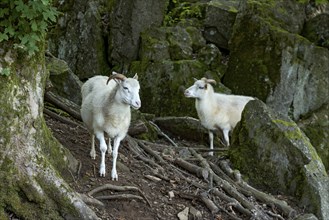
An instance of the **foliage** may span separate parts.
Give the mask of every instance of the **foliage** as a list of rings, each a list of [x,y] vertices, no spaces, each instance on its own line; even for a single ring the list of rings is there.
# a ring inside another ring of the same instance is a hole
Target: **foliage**
[[[0,69],[0,75],[9,76],[10,74],[10,68],[2,68],[4,69]]]
[[[195,4],[187,2],[181,2],[178,0],[172,0],[170,5],[169,5],[167,14],[165,15],[164,24],[166,26],[170,26],[177,23],[182,20],[186,19],[195,18],[199,18],[197,19],[203,18],[203,14],[201,5],[199,4]]]
[[[310,2],[315,4],[316,5],[328,3],[328,0],[310,0],[312,1],[308,0],[298,0],[298,2],[302,3],[306,3]]]
[[[52,7],[52,0],[1,0],[0,5],[0,42],[7,41],[14,43],[14,48],[20,48],[27,52],[31,56],[39,51],[38,43],[42,41],[46,34],[49,25],[53,22],[55,22],[57,17],[59,13],[56,8]]]

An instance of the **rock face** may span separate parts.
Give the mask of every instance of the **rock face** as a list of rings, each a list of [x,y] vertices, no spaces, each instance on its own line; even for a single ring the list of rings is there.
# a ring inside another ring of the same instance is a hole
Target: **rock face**
[[[66,61],[72,71],[82,79],[86,79],[94,75],[109,72],[109,66],[107,62],[106,54],[104,49],[106,45],[103,39],[103,32],[104,28],[101,15],[101,9],[105,6],[99,1],[89,1],[78,0],[74,1],[59,1],[59,9],[63,14],[58,21],[58,25],[53,34],[51,34],[48,45],[50,51],[58,58]]]
[[[234,130],[230,155],[231,160],[237,169],[247,176],[251,183],[273,193],[285,193],[297,197],[301,203],[299,205],[307,207],[307,211],[315,213],[319,219],[329,219],[329,179],[322,162],[309,140],[294,122],[287,117],[274,112],[270,109],[262,102],[258,100],[252,101],[247,104],[243,113],[241,121]]]
[[[227,1],[219,0],[213,0],[207,4],[205,17],[204,24],[204,36],[207,41],[214,43],[217,47],[221,48],[228,49],[228,43],[231,37],[232,31],[233,31],[233,27],[237,13],[238,6],[240,1],[234,0]]]
[[[108,61],[113,65],[120,69],[121,72],[127,72],[129,65],[132,61],[137,59],[140,42],[140,33],[153,26],[160,26],[163,20],[168,1],[169,0],[116,0],[111,7],[111,11],[109,23],[108,55],[109,53]]]
[[[244,1],[241,5],[236,21],[233,34],[229,46],[231,53],[228,69],[223,81],[234,93],[256,96],[265,102],[274,109],[297,120],[303,115],[309,112],[317,109],[325,103],[329,102],[329,92],[327,88],[329,87],[329,51],[325,48],[317,47],[306,39],[297,34],[301,32],[303,25],[303,21],[307,18],[304,9],[305,5],[294,1],[272,1],[269,3],[257,3],[254,1]]]

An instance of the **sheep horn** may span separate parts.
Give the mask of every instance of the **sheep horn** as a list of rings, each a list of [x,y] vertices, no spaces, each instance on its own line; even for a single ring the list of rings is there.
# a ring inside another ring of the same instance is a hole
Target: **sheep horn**
[[[212,79],[206,79],[206,82],[209,83],[216,85],[216,81]]]
[[[216,81],[212,79],[208,79],[204,77],[200,79],[203,80],[205,83],[209,83],[216,84]]]
[[[113,72],[114,74],[109,77],[106,84],[108,84],[110,80],[115,79],[123,80],[126,79],[126,78],[127,77],[122,74]]]

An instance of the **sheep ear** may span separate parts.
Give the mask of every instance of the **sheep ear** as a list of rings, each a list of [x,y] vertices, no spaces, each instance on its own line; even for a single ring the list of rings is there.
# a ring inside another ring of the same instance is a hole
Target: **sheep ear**
[[[199,79],[193,78],[195,82],[196,81]]]
[[[133,78],[134,79],[138,80],[138,76],[136,72]]]
[[[112,75],[119,74],[117,72],[113,71],[112,70]]]

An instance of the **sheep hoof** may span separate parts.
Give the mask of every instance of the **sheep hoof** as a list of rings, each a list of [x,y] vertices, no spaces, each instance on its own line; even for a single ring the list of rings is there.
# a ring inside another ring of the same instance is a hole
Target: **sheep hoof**
[[[118,176],[116,170],[113,171],[112,169],[112,175],[111,173],[112,179],[112,181],[118,181]]]
[[[101,166],[100,169],[100,177],[105,177],[105,166]]]
[[[209,156],[213,156],[213,152],[209,152],[208,154]]]
[[[91,151],[90,154],[90,156],[94,161],[96,157],[96,155],[95,151]]]

